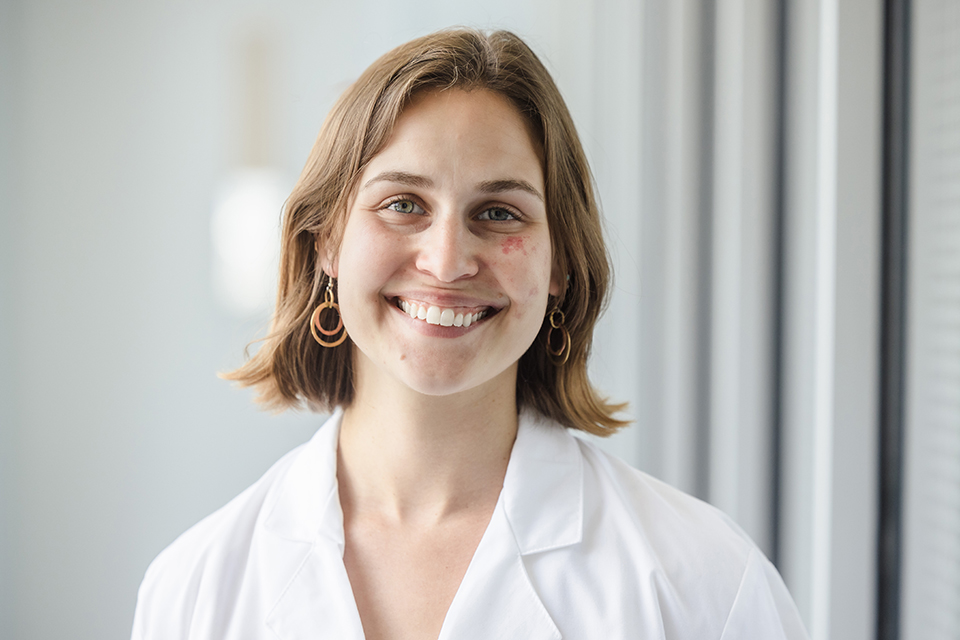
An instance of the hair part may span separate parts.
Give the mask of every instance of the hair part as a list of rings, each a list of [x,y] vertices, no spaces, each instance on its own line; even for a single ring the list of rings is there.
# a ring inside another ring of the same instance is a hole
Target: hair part
[[[300,177],[285,206],[276,308],[269,335],[243,366],[222,376],[258,390],[257,402],[274,411],[300,407],[323,411],[350,404],[354,398],[352,342],[349,338],[338,348],[325,348],[314,342],[309,326],[312,311],[320,304],[326,282],[321,264],[340,244],[350,203],[362,173],[372,158],[384,148],[403,109],[419,92],[454,89],[493,91],[507,98],[522,114],[542,155],[548,223],[554,259],[560,273],[567,274],[559,296],[551,298],[547,312],[558,307],[564,314],[572,352],[564,365],[554,365],[545,346],[550,325],[545,317],[539,336],[519,360],[516,392],[518,407],[530,407],[568,427],[606,436],[628,423],[613,415],[626,407],[600,396],[588,379],[587,366],[594,328],[607,300],[610,271],[590,169],[568,110],[546,67],[520,38],[507,31],[484,32],[459,28],[434,33],[401,45],[378,59],[339,98],[324,123]]]

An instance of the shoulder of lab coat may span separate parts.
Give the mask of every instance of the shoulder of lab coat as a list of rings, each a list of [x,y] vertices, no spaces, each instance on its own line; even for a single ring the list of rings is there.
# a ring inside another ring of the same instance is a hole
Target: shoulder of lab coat
[[[497,508],[444,622],[440,638],[658,638],[664,640],[801,640],[807,637],[792,601],[777,572],[745,534],[720,511],[630,467],[544,418],[525,412],[523,416]],[[338,413],[310,441],[281,459],[252,487],[177,539],[148,569],[139,594],[133,636],[135,640],[159,638],[362,638],[362,629],[342,562],[343,530],[335,477]]]
[[[287,453],[257,481],[223,507],[194,525],[161,552],[149,566],[139,589],[132,633],[133,640],[232,637],[229,629],[242,629],[242,625],[262,626],[260,611],[249,603],[261,603],[275,598],[309,553],[317,534],[326,532],[323,517],[329,519],[335,543],[337,526],[342,554],[342,517],[337,499],[335,506],[327,503],[336,491],[335,469],[336,443],[341,412],[337,411],[310,440]],[[285,511],[293,511],[297,522],[286,531],[289,535],[279,542],[266,533],[269,524],[285,517]]]
[[[777,571],[745,533],[722,511],[631,467],[587,441],[574,437],[583,458],[584,528],[581,542],[566,554],[530,558],[530,567],[538,582],[558,586],[551,599],[555,608],[575,610],[577,601],[601,600],[595,608],[609,610],[609,615],[565,618],[564,637],[646,637],[667,639],[774,640],[800,640],[808,637],[792,599]],[[564,580],[563,573],[577,577]]]

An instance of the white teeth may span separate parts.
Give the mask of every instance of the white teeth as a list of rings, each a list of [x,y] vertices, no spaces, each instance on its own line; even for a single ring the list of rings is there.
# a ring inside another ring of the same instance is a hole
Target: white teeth
[[[412,318],[423,320],[430,324],[447,327],[453,326],[458,327],[468,327],[487,315],[487,310],[480,311],[472,314],[457,313],[452,309],[445,309],[435,306],[426,306],[400,299],[398,303],[399,308]]]

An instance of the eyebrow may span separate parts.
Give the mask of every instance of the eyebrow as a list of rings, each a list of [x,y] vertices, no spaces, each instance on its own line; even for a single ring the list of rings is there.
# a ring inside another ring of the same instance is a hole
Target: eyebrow
[[[514,191],[522,191],[530,194],[542,201],[544,200],[543,195],[527,181],[510,179],[505,179],[501,180],[497,180],[481,182],[477,188],[483,193],[493,194]]]
[[[481,182],[477,187],[480,192],[487,194],[494,194],[515,191],[520,191],[528,193],[544,201],[543,195],[527,181],[512,179],[501,179]],[[366,189],[377,182],[391,182],[413,187],[426,188],[434,186],[433,181],[424,176],[401,171],[386,171],[375,176],[363,184],[362,189]]]
[[[365,189],[378,182],[392,182],[409,186],[425,188],[433,186],[433,182],[428,178],[418,175],[400,171],[387,171],[377,175],[369,180],[363,185],[362,189]]]

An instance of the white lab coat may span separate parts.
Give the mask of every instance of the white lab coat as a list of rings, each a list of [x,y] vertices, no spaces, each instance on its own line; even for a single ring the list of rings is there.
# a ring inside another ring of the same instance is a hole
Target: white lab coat
[[[497,506],[444,620],[439,640],[506,639],[799,640],[807,637],[793,603],[776,570],[740,529],[721,512],[632,468],[540,416],[523,413]],[[339,411],[305,444],[290,452],[242,494],[183,534],[150,565],[140,589],[133,630],[133,640],[362,640],[361,623],[342,559],[344,535],[335,468],[340,419]]]

